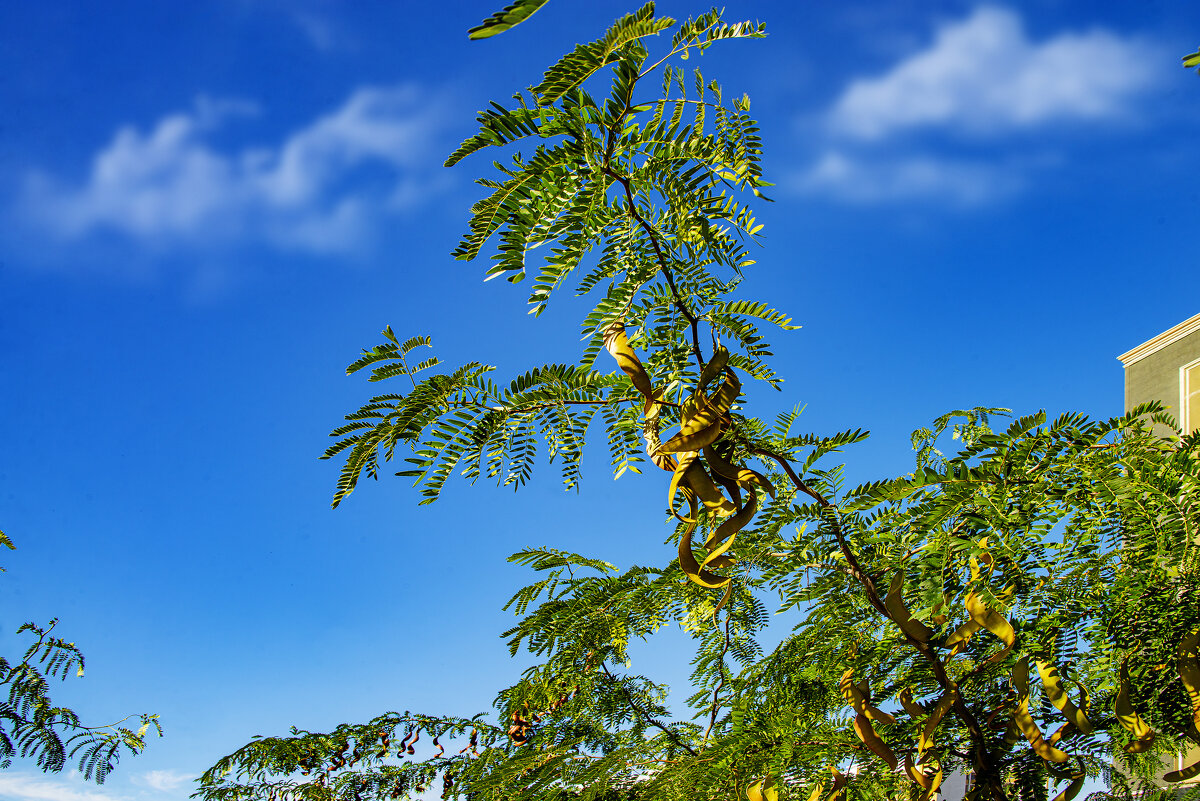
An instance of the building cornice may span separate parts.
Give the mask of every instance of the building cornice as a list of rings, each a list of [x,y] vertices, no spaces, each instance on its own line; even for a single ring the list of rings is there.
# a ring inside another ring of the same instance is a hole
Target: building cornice
[[[1197,314],[1118,357],[1126,368],[1130,365],[1166,347],[1196,331],[1200,331],[1200,314]]]

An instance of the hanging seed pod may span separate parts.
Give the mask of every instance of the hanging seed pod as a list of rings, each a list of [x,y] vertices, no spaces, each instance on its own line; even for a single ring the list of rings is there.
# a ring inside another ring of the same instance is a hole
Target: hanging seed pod
[[[984,627],[973,619],[969,619],[956,629],[942,646],[949,649],[951,657],[955,656],[966,648],[972,636]]]
[[[903,589],[905,578],[905,571],[901,568],[893,577],[884,604],[893,620],[910,639],[927,644],[934,633],[920,621],[913,617],[903,598]]]
[[[852,679],[853,673],[853,667],[844,672],[839,682],[839,688],[843,696],[856,713],[872,720],[891,725],[897,722],[892,715],[879,709],[871,703],[866,691],[866,682],[855,684]]]
[[[846,775],[835,768],[829,768],[833,774],[834,780],[830,794],[826,796],[825,801],[845,801],[845,788],[848,780]]]
[[[629,376],[637,390],[649,400],[654,400],[654,393],[649,377],[633,349],[629,344],[622,321],[616,321],[610,325],[603,335],[604,345],[606,349],[616,361],[619,368]]]
[[[673,456],[662,452],[662,446],[659,429],[659,418],[661,405],[648,399],[643,407],[643,424],[642,429],[646,452],[652,463],[664,470],[670,472],[676,470],[677,462]]]
[[[1054,747],[1045,741],[1036,723],[1028,711],[1029,697],[1028,672],[1028,659],[1023,657],[1017,662],[1012,675],[1013,684],[1017,692],[1017,706],[1013,713],[1013,720],[1029,742],[1031,747],[1038,756],[1050,762],[1061,763],[1069,758],[1066,753]]]
[[[1086,774],[1082,760],[1078,760],[1078,767],[1074,770],[1060,770],[1054,765],[1048,764],[1044,765],[1048,774],[1057,781],[1070,779],[1070,784],[1062,791],[1056,795],[1053,801],[1073,801],[1082,788],[1086,779]]]
[[[730,582],[729,578],[720,576],[703,569],[695,558],[692,549],[692,534],[696,527],[695,520],[698,516],[698,506],[694,497],[689,497],[691,521],[687,523],[684,531],[681,535],[678,547],[678,556],[681,568],[687,578],[700,586],[711,589],[721,588]]]
[[[1037,664],[1046,696],[1071,724],[1083,734],[1090,734],[1093,730],[1093,726],[1084,713],[1070,700],[1062,686],[1062,682],[1057,670],[1053,665],[1039,660]]]
[[[774,785],[774,780],[760,779],[747,787],[746,794],[748,801],[778,801],[778,792]]]
[[[899,699],[903,708],[907,714],[914,719],[923,717],[929,713],[929,706],[914,701],[910,688],[904,688],[899,695]]]
[[[924,763],[913,764],[910,756],[906,755],[904,759],[904,769],[906,774],[918,789],[918,797],[923,801],[930,801],[936,794],[944,778],[942,768],[938,765],[935,772],[928,772]]]
[[[1125,753],[1134,754],[1144,752],[1153,744],[1155,737],[1154,733],[1141,717],[1133,709],[1129,699],[1129,684],[1126,664],[1122,661],[1120,671],[1120,684],[1114,703],[1114,710],[1118,721],[1135,739],[1124,747]]]
[[[930,713],[919,736],[918,744],[919,754],[923,755],[934,743],[934,734],[943,717],[953,705],[954,697],[951,690],[941,697]]]
[[[896,769],[898,762],[894,753],[875,732],[867,715],[857,714],[854,721],[854,731],[867,748],[882,759],[892,770]]]
[[[757,496],[752,492],[747,502],[741,509],[716,528],[704,544],[708,554],[702,563],[702,567],[719,567],[724,565],[717,564],[732,546],[737,533],[751,522],[757,511]]]

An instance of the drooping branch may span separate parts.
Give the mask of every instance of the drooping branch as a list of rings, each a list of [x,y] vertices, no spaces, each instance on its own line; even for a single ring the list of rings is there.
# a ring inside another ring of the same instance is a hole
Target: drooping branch
[[[693,756],[697,756],[697,752],[680,739],[678,734],[639,706],[628,689],[608,668],[604,661],[600,661],[600,667],[605,674],[621,691],[630,707],[642,721],[662,731],[673,743]]]

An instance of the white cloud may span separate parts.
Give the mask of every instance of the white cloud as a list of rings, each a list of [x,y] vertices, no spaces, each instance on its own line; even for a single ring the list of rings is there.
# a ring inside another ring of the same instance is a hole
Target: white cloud
[[[829,150],[796,180],[795,186],[802,193],[826,196],[846,203],[871,204],[918,200],[929,200],[955,206],[977,206],[1009,196],[1020,189],[1022,182],[1017,171],[983,162],[916,156],[888,159],[862,159],[838,150]]]
[[[1020,17],[1012,10],[984,6],[962,21],[943,25],[928,48],[905,59],[882,76],[854,81],[836,102],[828,118],[833,132],[861,140],[877,140],[906,129],[946,128],[975,135],[995,135],[1061,121],[1090,121],[1131,116],[1136,97],[1155,82],[1155,51],[1145,42],[1099,29],[1063,33],[1036,43],[1027,36]]]
[[[192,111],[167,115],[146,133],[128,125],[118,130],[111,142],[94,156],[88,177],[79,187],[39,173],[29,177],[24,208],[46,230],[64,239],[79,239],[99,230],[113,230],[149,244],[201,246],[259,241],[284,249],[331,253],[354,250],[369,238],[379,215],[398,213],[414,205],[432,183],[427,168],[433,164],[430,145],[441,115],[414,87],[358,88],[339,108],[284,137],[277,145],[224,153],[211,143],[212,135],[234,114],[250,114],[256,109],[244,103],[200,101]]]
[[[72,783],[64,779],[45,776],[5,772],[0,774],[0,797],[10,801],[120,801],[118,797],[87,785],[79,786],[83,782]]]
[[[303,12],[296,12],[293,16],[294,21],[314,48],[323,52],[327,52],[335,48],[337,41],[337,37],[330,22],[326,19],[311,13]]]
[[[1140,103],[1158,81],[1155,63],[1167,63],[1144,38],[1123,37],[1101,29],[1062,32],[1036,41],[1029,37],[1017,12],[994,6],[980,6],[965,18],[940,26],[929,46],[901,60],[878,76],[852,80],[820,118],[824,124],[816,127],[812,163],[794,176],[791,186],[801,193],[854,204],[885,204],[924,200],[959,207],[978,207],[1016,195],[1032,182],[1038,169],[1061,162],[1064,149],[1079,131],[1094,132],[1101,123],[1120,123],[1136,118]],[[1036,138],[1021,134],[1036,131]]]
[[[194,778],[192,775],[171,770],[151,770],[133,778],[133,782],[161,791],[168,791],[173,790],[190,781]]]

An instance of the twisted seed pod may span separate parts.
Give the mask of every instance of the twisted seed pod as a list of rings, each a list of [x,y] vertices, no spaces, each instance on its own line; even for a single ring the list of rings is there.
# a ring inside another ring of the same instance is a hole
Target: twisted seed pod
[[[993,664],[1003,660],[1015,645],[1015,631],[1007,619],[997,612],[988,608],[979,596],[973,592],[969,592],[964,601],[972,620],[993,634],[1004,643],[1005,648],[985,660],[985,664]]]
[[[910,755],[906,755],[903,763],[905,772],[919,789],[918,796],[924,801],[930,801],[936,794],[943,780],[944,776],[942,768],[938,765],[935,773],[925,772],[923,763],[913,764]]]
[[[922,643],[927,643],[933,634],[932,630],[914,617],[906,605],[903,598],[903,587],[905,579],[905,572],[903,568],[893,576],[884,604],[894,621],[909,638]]]
[[[714,475],[733,482],[737,485],[748,490],[752,490],[757,487],[763,490],[771,497],[775,498],[775,487],[765,477],[753,470],[733,464],[720,454],[717,447],[710,446],[703,449],[704,456]]]
[[[736,513],[730,517],[714,530],[704,544],[708,554],[702,563],[702,567],[715,566],[727,566],[726,562],[730,561],[726,555],[734,541],[736,534],[752,520],[757,511],[757,496],[751,492],[748,502]]]
[[[846,796],[845,789],[848,780],[846,775],[835,768],[830,768],[834,778],[833,785],[830,794],[826,796],[825,801],[844,801]]]
[[[686,525],[679,544],[679,557],[682,570],[689,579],[707,588],[727,587],[727,592],[715,609],[719,610],[729,599],[729,578],[716,575],[706,568],[726,568],[734,562],[728,553],[737,532],[750,522],[757,509],[757,497],[743,508],[736,487],[740,484],[765,486],[773,496],[774,490],[766,480],[752,471],[730,469],[731,476],[721,476],[735,482],[730,491],[736,502],[730,502],[699,460],[698,452],[709,447],[720,438],[729,424],[728,412],[740,393],[741,385],[735,373],[727,367],[730,354],[726,348],[717,346],[712,357],[703,367],[692,395],[682,406],[680,431],[665,443],[661,442],[659,427],[660,403],[648,374],[628,341],[623,321],[616,321],[605,330],[603,337],[605,348],[645,399],[642,430],[648,456],[656,466],[673,473],[668,495],[670,512]],[[692,535],[699,520],[697,498],[713,516],[735,516],[719,527],[706,541],[707,553],[703,563],[697,562],[692,551]],[[676,511],[676,498],[681,491],[691,511],[685,518]],[[711,396],[705,393],[706,387],[723,374],[722,384]]]
[[[702,404],[685,402],[681,410],[682,419],[679,432],[662,445],[662,452],[675,453],[701,449],[717,441],[723,433],[729,422],[728,413],[730,407],[740,391],[740,383],[732,371],[726,370],[726,379],[721,388],[712,399],[708,399]]]
[[[871,724],[872,719],[882,723],[895,723],[896,719],[873,705],[863,691],[863,687],[853,682],[854,669],[848,667],[838,683],[841,694],[854,711],[854,732],[867,748],[879,758],[886,762],[892,771],[896,769],[896,755],[880,737]]]
[[[661,405],[648,399],[643,407],[643,438],[646,444],[646,452],[652,463],[661,469],[668,471],[674,471],[677,466],[677,460],[672,456],[662,452],[659,428],[659,418]]]
[[[937,727],[954,702],[953,691],[949,691],[941,697],[930,713],[919,736],[918,745],[919,754],[923,755],[934,743],[934,735]]]
[[[853,668],[849,668],[843,674],[839,682],[839,688],[843,696],[856,713],[864,716],[871,720],[889,724],[896,724],[896,720],[892,715],[879,709],[871,703],[866,691],[867,685],[865,681],[857,684],[853,682]]]
[[[1061,678],[1053,665],[1039,660],[1037,664],[1042,683],[1047,697],[1051,702],[1075,728],[1084,734],[1090,734],[1093,730],[1093,726],[1084,713],[1070,700],[1062,686]]]
[[[911,717],[916,718],[923,717],[929,713],[929,706],[914,701],[910,688],[904,688],[899,695],[899,699],[903,708]]]
[[[1045,765],[1048,774],[1056,780],[1070,779],[1071,783],[1062,791],[1056,795],[1053,801],[1072,801],[1081,790],[1086,778],[1086,772],[1082,760],[1079,760],[1078,769],[1061,771],[1051,764]]]
[[[629,376],[637,390],[649,400],[654,400],[654,392],[648,375],[629,343],[625,331],[623,321],[616,321],[610,325],[603,335],[604,346],[617,363],[619,368]]]
[[[1013,720],[1024,735],[1037,755],[1049,762],[1062,763],[1069,758],[1066,753],[1054,747],[1045,741],[1036,723],[1029,712],[1028,660],[1024,656],[1015,665],[1012,676],[1013,683],[1018,695],[1016,708],[1013,713]]]
[[[1148,725],[1133,709],[1129,699],[1129,685],[1126,664],[1122,662],[1120,670],[1120,684],[1114,703],[1114,710],[1119,723],[1134,736],[1135,740],[1124,747],[1126,753],[1133,754],[1140,753],[1148,749],[1154,741],[1155,735]]]
[[[853,726],[856,733],[865,746],[882,759],[892,770],[896,769],[898,763],[895,754],[874,730],[868,717],[863,714],[856,714]]]
[[[1200,628],[1186,635],[1181,641],[1178,650],[1178,663],[1177,670],[1192,706],[1193,714],[1191,725],[1191,732],[1195,737],[1200,738]]]
[[[960,626],[943,645],[950,650],[950,657],[955,656],[963,650],[967,645],[971,637],[984,627],[973,619],[969,619]]]
[[[696,499],[691,495],[688,499],[690,506],[690,517],[680,538],[678,549],[678,556],[681,568],[688,579],[705,588],[714,589],[723,587],[730,583],[730,579],[712,573],[702,568],[696,560],[692,550],[692,534],[696,527],[696,520],[699,514]]]

